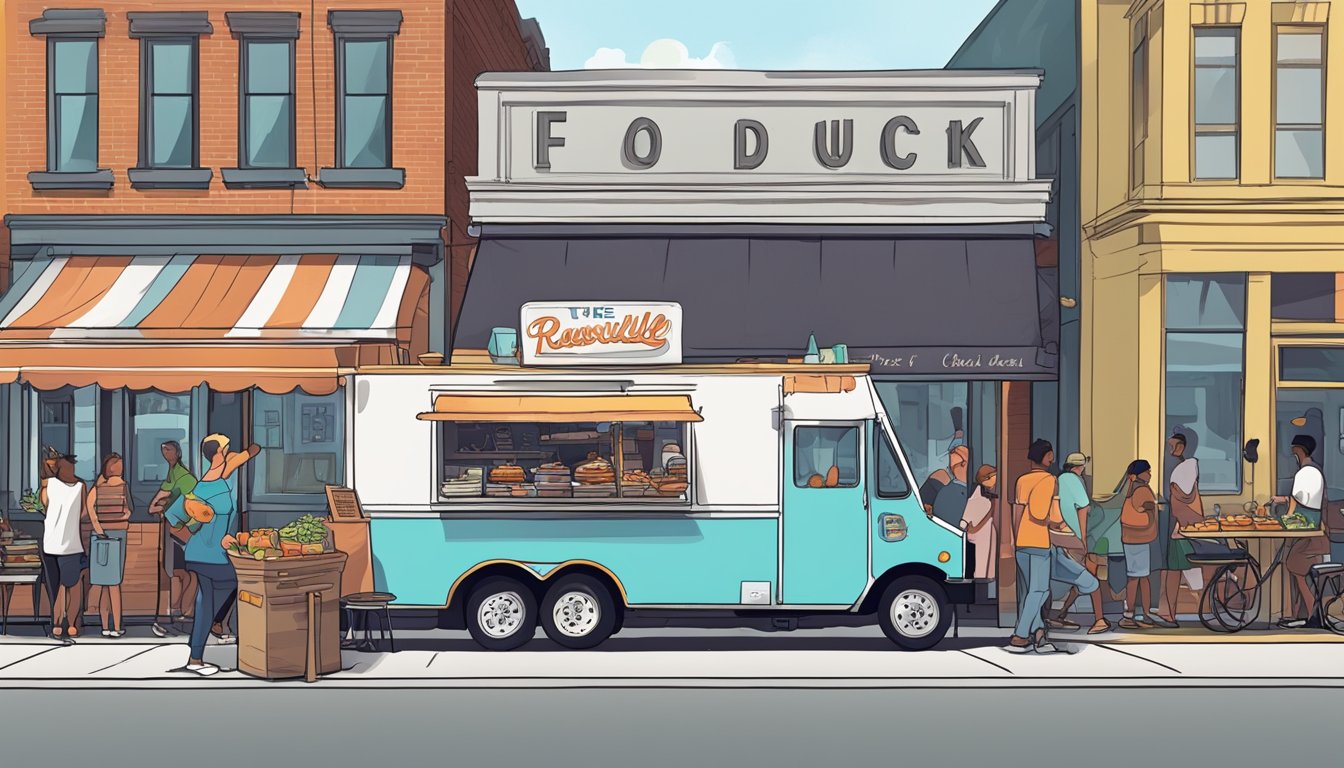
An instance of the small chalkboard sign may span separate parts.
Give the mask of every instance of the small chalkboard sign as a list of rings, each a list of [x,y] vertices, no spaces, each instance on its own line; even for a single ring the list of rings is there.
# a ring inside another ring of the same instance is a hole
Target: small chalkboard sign
[[[354,489],[339,486],[329,485],[325,487],[332,522],[358,522],[366,519],[357,495]]]

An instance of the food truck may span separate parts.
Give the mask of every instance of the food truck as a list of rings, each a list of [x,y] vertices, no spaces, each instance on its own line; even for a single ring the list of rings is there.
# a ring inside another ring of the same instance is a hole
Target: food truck
[[[875,615],[887,637],[904,650],[936,646],[951,626],[954,603],[971,602],[974,584],[965,577],[963,533],[925,513],[892,425],[863,365],[788,362],[682,363],[672,344],[656,344],[679,324],[674,307],[621,306],[614,319],[585,325],[526,306],[518,342],[506,332],[495,354],[457,352],[450,366],[365,367],[348,378],[353,483],[367,515],[376,587],[397,595],[396,607],[436,609],[487,649],[510,650],[532,639],[539,624],[554,642],[569,648],[592,648],[620,630],[627,611],[696,611],[742,618],[850,614]]]

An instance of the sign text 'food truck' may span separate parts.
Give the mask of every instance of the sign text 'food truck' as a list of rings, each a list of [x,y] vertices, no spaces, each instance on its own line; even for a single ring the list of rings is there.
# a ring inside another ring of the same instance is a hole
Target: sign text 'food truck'
[[[676,364],[681,362],[681,307],[675,303],[627,303],[531,302],[523,305],[521,314],[522,344],[522,361],[524,365],[626,364]]]

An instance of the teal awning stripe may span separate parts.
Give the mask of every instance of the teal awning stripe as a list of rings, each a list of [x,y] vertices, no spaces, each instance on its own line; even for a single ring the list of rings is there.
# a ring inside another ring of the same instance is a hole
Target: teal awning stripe
[[[162,302],[185,273],[195,259],[195,255],[175,255],[163,268],[151,283],[140,300],[129,314],[118,324],[118,328],[135,328]]]
[[[384,302],[403,257],[388,255],[361,256],[342,310],[332,327],[336,329],[370,329]]]

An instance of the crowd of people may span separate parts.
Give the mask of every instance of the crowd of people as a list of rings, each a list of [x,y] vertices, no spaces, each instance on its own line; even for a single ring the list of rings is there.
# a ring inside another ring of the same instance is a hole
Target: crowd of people
[[[190,623],[189,658],[183,670],[207,677],[220,671],[217,666],[204,662],[204,647],[212,634],[223,644],[237,641],[225,628],[237,596],[237,579],[220,542],[227,535],[238,534],[241,520],[237,507],[236,472],[261,450],[255,443],[242,452],[230,451],[230,438],[214,433],[201,442],[201,454],[208,466],[198,479],[185,464],[180,444],[171,440],[160,447],[168,469],[161,487],[149,504],[149,512],[161,518],[163,530],[162,563],[169,585],[169,607],[152,629],[159,638],[177,634],[176,624]],[[97,606],[104,638],[124,637],[121,586],[125,571],[126,543],[134,503],[124,477],[124,460],[115,452],[104,456],[98,476],[92,486],[76,475],[77,457],[49,449],[40,466],[39,498],[43,512],[43,532],[40,549],[44,578],[52,608],[51,636],[68,644],[80,636],[86,582],[89,608]]]
[[[1198,551],[1227,550],[1227,544],[1187,539],[1180,530],[1205,518],[1195,430],[1179,426],[1168,438],[1167,480],[1163,487],[1154,488],[1152,463],[1140,458],[1130,462],[1108,503],[1095,503],[1084,480],[1090,458],[1078,452],[1067,455],[1056,475],[1054,446],[1046,440],[1034,440],[1028,451],[1029,470],[1016,479],[1011,498],[1011,531],[1017,574],[1018,617],[1007,650],[1018,653],[1056,651],[1048,636],[1050,630],[1083,630],[1069,617],[1078,598],[1087,596],[1091,604],[1092,622],[1086,633],[1179,627],[1177,601],[1182,579],[1197,591],[1213,577],[1213,566],[1200,566],[1190,559]],[[964,530],[975,579],[996,579],[998,533],[993,509],[1000,485],[996,467],[981,465],[968,492],[969,453],[963,440],[954,440],[948,450],[948,468],[935,470],[920,488],[925,513]],[[1315,627],[1311,570],[1330,550],[1324,536],[1292,540],[1283,561],[1290,578],[1291,607],[1280,628]],[[1320,524],[1325,501],[1325,479],[1320,464],[1316,437],[1299,433],[1292,438],[1292,452],[1297,468],[1290,494],[1271,501]],[[1123,558],[1125,588],[1119,595],[1109,589],[1108,568],[1115,557]],[[1117,622],[1107,617],[1103,589],[1124,606]],[[1053,607],[1052,582],[1069,588],[1057,608]],[[1154,568],[1160,572],[1157,600],[1152,593]],[[1165,523],[1159,509],[1165,503],[1169,513]]]

